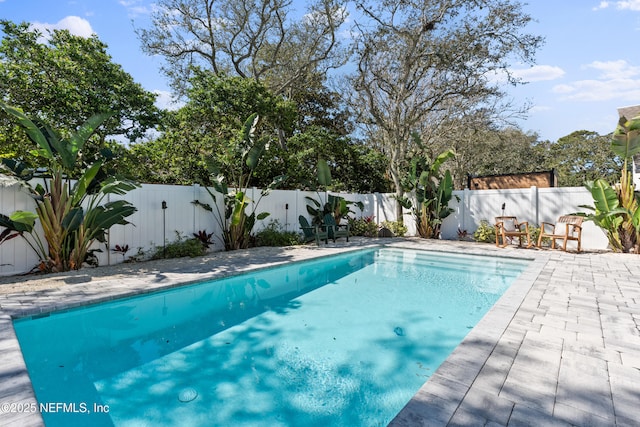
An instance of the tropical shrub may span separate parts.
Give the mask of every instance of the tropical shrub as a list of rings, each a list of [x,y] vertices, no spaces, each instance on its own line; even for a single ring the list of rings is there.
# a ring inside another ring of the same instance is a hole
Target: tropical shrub
[[[408,230],[406,226],[403,222],[397,221],[383,221],[382,226],[383,227],[388,229],[397,237],[402,237],[406,234]]]
[[[374,220],[374,215],[366,217],[358,218],[354,218],[348,217],[351,235],[355,236],[376,237],[378,232],[378,226]]]
[[[164,259],[186,257],[195,257],[204,255],[206,253],[206,249],[199,238],[186,238],[176,231],[176,240],[163,246],[157,246],[155,252],[152,256],[152,259]]]
[[[285,180],[285,176],[277,176],[266,188],[261,191],[260,198],[253,203],[253,208],[248,215],[246,210],[252,201],[246,194],[253,174],[266,148],[267,137],[256,138],[256,130],[259,124],[260,118],[257,114],[252,114],[245,122],[241,132],[240,142],[234,142],[240,151],[243,165],[242,172],[231,176],[231,189],[227,183],[227,179],[221,174],[224,165],[218,159],[210,158],[208,167],[214,178],[212,182],[215,192],[204,186],[213,201],[213,206],[194,199],[192,203],[210,212],[215,212],[214,217],[222,230],[222,239],[226,251],[250,247],[251,240],[250,236],[256,220],[262,220],[269,216],[269,212],[255,213],[261,199]],[[224,208],[220,209],[216,192],[221,195]]]
[[[18,160],[0,159],[2,172],[12,177],[31,193],[36,206],[36,213],[18,211],[8,216],[0,214],[0,226],[7,228],[0,235],[0,243],[18,235],[23,237],[40,258],[39,269],[43,271],[65,271],[80,268],[87,260],[96,261],[95,250],[89,249],[95,241],[106,243],[106,232],[115,224],[129,224],[126,218],[135,212],[136,208],[127,201],[119,200],[103,203],[108,194],[121,195],[137,187],[134,183],[106,176],[101,159],[84,169],[75,184],[71,185],[71,175],[79,166],[78,158],[84,145],[100,125],[112,115],[107,113],[94,115],[77,130],[64,139],[44,123],[31,121],[21,110],[0,102],[0,107],[19,123],[31,141],[39,147],[38,155],[49,162],[38,169],[44,184],[31,185],[29,181],[37,174]],[[36,218],[40,221],[47,247],[34,230]]]
[[[473,234],[473,237],[476,242],[495,243],[496,233],[495,226],[491,224],[486,220],[481,220],[480,224],[476,230]]]
[[[442,221],[454,211],[447,205],[453,196],[453,180],[449,169],[443,173],[439,170],[445,161],[455,156],[455,152],[451,149],[443,152],[434,159],[416,157],[412,160],[410,173],[403,183],[404,190],[413,192],[413,200],[406,197],[398,200],[405,209],[412,209],[416,222],[417,231],[420,237],[439,239]],[[415,135],[416,143],[420,144],[419,137]]]
[[[622,116],[613,135],[611,146],[613,153],[624,160],[619,181],[612,186],[604,179],[586,182],[585,186],[591,193],[594,200],[594,206],[580,206],[591,210],[590,214],[580,213],[587,221],[592,221],[606,232],[610,247],[617,252],[629,252],[640,253],[640,202],[636,192],[628,162],[633,159],[633,156],[640,153],[640,116],[628,120]]]
[[[255,238],[256,246],[270,246],[274,247],[291,246],[297,245],[301,243],[300,234],[294,231],[284,231],[278,220],[273,220],[263,229],[256,233]]]
[[[199,240],[205,249],[209,249],[210,246],[215,244],[214,243],[212,239],[213,239],[213,234],[215,233],[209,233],[205,230],[200,230],[196,233],[193,233],[193,237]]]

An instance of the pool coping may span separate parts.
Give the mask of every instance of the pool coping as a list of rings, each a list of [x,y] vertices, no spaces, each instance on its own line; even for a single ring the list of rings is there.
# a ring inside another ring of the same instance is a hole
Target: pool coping
[[[491,245],[449,241],[433,241],[418,239],[351,239],[351,243],[338,243],[320,247],[260,248],[238,252],[219,253],[200,260],[123,266],[114,269],[114,275],[98,270],[84,269],[71,274],[58,275],[58,286],[0,295],[0,404],[19,404],[26,409],[37,403],[14,330],[12,320],[16,318],[129,296],[226,276],[294,261],[298,261],[377,246],[403,247],[449,252],[532,259],[531,263],[521,275],[393,420],[391,426],[436,425],[458,425],[483,420],[494,425],[519,425],[532,418],[550,421],[553,425],[580,425],[575,420],[591,420],[593,424],[611,425],[610,420],[620,426],[631,420],[635,405],[627,404],[624,396],[611,414],[575,408],[580,404],[541,406],[534,402],[524,402],[506,392],[505,377],[512,372],[518,349],[531,333],[539,333],[544,339],[555,340],[580,332],[568,330],[569,322],[564,322],[565,335],[556,328],[546,328],[539,318],[546,313],[550,320],[548,326],[557,326],[557,314],[548,309],[549,301],[543,299],[544,289],[557,290],[554,280],[558,277],[566,288],[590,286],[601,280],[607,287],[616,286],[628,293],[635,273],[639,272],[637,255],[584,253],[574,254],[557,251],[508,248],[498,249]],[[617,312],[636,320],[636,331],[629,332],[632,339],[627,346],[619,335],[625,332],[615,331],[614,348],[601,349],[597,342],[583,351],[606,359],[610,369],[623,370],[625,375],[640,379],[640,327],[640,315],[635,310],[640,302],[640,291],[632,301],[616,301],[627,310],[609,310],[606,314],[612,317]],[[31,411],[5,412],[0,406],[0,425],[44,426],[40,413]],[[485,392],[492,387],[480,383],[487,377],[482,374],[490,368],[494,369],[501,385],[499,391]],[[595,293],[605,304],[621,297],[608,295],[598,287]],[[590,278],[579,276],[581,270],[594,270]],[[560,371],[555,373],[556,388],[560,389]],[[508,361],[496,368],[492,365],[496,359]],[[567,278],[563,276],[568,266],[575,272]],[[612,384],[609,398],[616,402]],[[509,354],[503,354],[506,340]],[[567,304],[560,298],[559,307]],[[628,393],[637,393],[633,386]],[[109,283],[115,276],[117,283]],[[601,346],[606,347],[606,336]],[[25,281],[28,290],[30,281]]]

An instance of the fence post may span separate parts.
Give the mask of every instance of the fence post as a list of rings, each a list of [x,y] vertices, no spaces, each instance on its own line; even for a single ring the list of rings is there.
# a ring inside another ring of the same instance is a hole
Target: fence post
[[[539,203],[538,190],[537,186],[531,186],[530,191],[530,197],[531,209],[535,214],[535,225],[538,226],[539,224]]]
[[[197,222],[197,212],[198,206],[197,206],[193,203],[191,203],[193,216],[192,214],[192,217],[193,227],[192,227],[195,232],[198,232],[200,229],[200,225],[198,220]],[[199,184],[194,182],[193,187],[193,200],[199,200]],[[198,227],[195,227],[197,223]]]
[[[459,205],[461,210],[462,216],[462,230],[467,230],[467,214],[466,214],[469,195],[469,189],[464,187],[463,192],[462,203]]]

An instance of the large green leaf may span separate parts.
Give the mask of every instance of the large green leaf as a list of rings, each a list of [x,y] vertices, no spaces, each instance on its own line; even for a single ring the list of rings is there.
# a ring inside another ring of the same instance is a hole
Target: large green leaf
[[[611,148],[614,153],[624,159],[630,159],[635,155],[640,153],[640,116],[627,121],[622,117],[613,135],[611,143]]]
[[[317,166],[317,175],[318,181],[320,185],[327,186],[331,185],[332,181],[331,172],[329,167],[325,159],[318,159]]]
[[[257,166],[261,157],[265,150],[265,146],[266,140],[262,138],[256,142],[251,148],[247,154],[246,159],[246,164],[249,169],[253,171]]]
[[[62,220],[61,224],[64,229],[66,229],[67,233],[77,230],[83,222],[84,218],[84,211],[82,207],[76,207],[72,208]]]
[[[10,230],[15,231],[19,233],[26,232],[30,233],[33,229],[35,221],[38,217],[35,213],[27,211],[15,211],[11,216],[7,216],[3,214],[0,214],[0,227],[4,227]]]
[[[138,184],[128,180],[120,180],[113,178],[111,178],[102,183],[101,192],[105,194],[123,195],[130,191],[140,187]]]
[[[106,231],[116,224],[122,225],[131,224],[126,219],[138,210],[128,202],[123,200],[116,200],[118,201],[109,202],[90,211],[85,218],[85,226],[87,230],[87,234],[86,239],[95,239],[101,242],[105,242],[105,235]]]
[[[31,140],[39,146],[42,150],[40,154],[44,157],[49,159],[53,159],[53,153],[49,144],[45,136],[35,124],[19,109],[8,105],[1,101],[0,102],[0,108],[1,108],[10,115],[16,118]]]
[[[248,145],[251,145],[254,138],[255,134],[260,118],[257,113],[254,113],[246,119],[242,129],[243,138]]]
[[[449,149],[439,154],[433,162],[431,168],[431,170],[433,174],[437,174],[442,164],[446,161],[454,157],[455,157],[456,153],[453,149]]]
[[[246,196],[244,192],[238,191],[235,196],[235,201],[232,214],[231,221],[231,225],[238,225],[242,222],[242,218],[244,214],[245,208],[250,201],[250,199]]]
[[[82,175],[75,184],[73,188],[72,195],[72,205],[78,205],[85,197],[88,189],[99,171],[102,164],[101,162],[97,162],[90,167],[86,169]]]
[[[586,184],[586,186],[592,194],[597,212],[608,213],[620,207],[617,194],[613,188],[603,179],[599,179],[592,183],[590,182]]]
[[[73,167],[78,153],[94,132],[108,119],[113,116],[113,113],[100,113],[92,116],[85,122],[80,127],[77,131],[72,134],[68,141],[67,148],[68,153],[72,162],[71,165],[66,167]]]

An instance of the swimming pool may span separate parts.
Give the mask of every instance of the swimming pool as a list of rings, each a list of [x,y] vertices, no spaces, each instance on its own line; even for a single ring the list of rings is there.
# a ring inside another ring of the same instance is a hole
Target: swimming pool
[[[35,319],[16,320],[14,324],[39,402],[65,403],[69,406],[42,415],[49,425],[386,425],[413,395],[526,266],[527,261],[382,248],[304,262],[144,296],[50,315]]]

